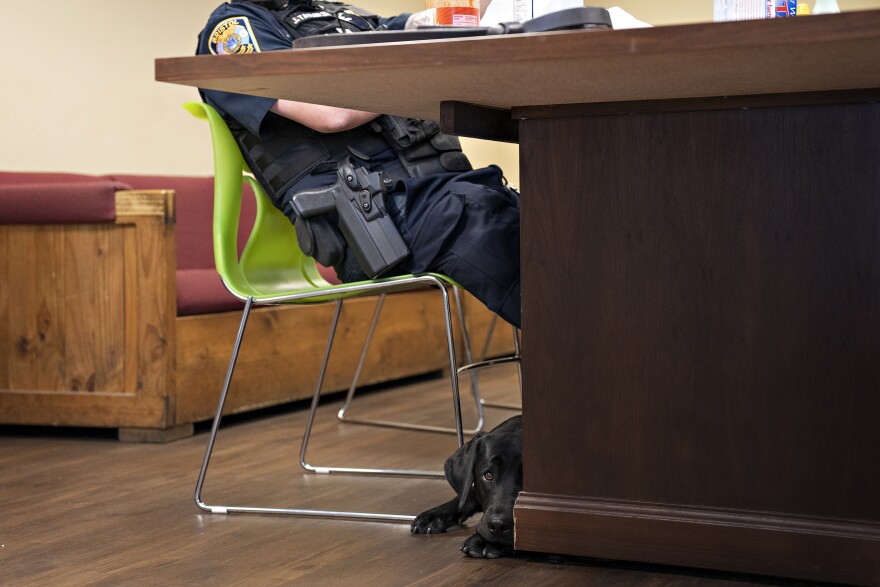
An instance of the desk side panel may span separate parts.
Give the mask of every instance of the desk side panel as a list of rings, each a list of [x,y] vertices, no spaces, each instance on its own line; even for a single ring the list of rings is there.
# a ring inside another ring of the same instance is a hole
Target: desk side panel
[[[880,522],[880,472],[875,455],[880,439],[876,419],[880,400],[880,106],[861,104],[606,116],[523,121],[520,133],[523,183],[524,496],[552,496],[538,501],[552,510],[553,496],[764,514],[778,517],[805,516],[817,521],[850,520],[869,528],[869,549],[879,553],[875,532]],[[558,548],[552,537],[534,538],[537,527],[524,518],[526,500],[518,507],[517,544],[542,551]],[[818,578],[824,557],[804,541],[794,549],[805,578]],[[693,523],[691,547],[695,553],[718,536],[707,526]],[[587,546],[579,554],[607,557]],[[732,569],[768,573],[766,567]]]

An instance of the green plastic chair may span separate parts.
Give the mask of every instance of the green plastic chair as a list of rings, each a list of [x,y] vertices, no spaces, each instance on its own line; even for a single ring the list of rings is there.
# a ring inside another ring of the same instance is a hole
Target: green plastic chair
[[[298,246],[293,225],[286,216],[273,205],[250,172],[229,129],[217,111],[207,104],[192,101],[183,106],[194,116],[208,122],[211,132],[214,157],[215,193],[213,220],[213,241],[216,268],[226,288],[234,295],[244,301],[245,305],[196,486],[195,501],[199,508],[212,513],[267,513],[389,521],[411,521],[415,516],[394,514],[306,509],[210,505],[204,502],[201,495],[220,422],[249,315],[253,306],[298,303],[336,302],[335,310],[305,430],[300,453],[300,465],[310,472],[444,477],[442,471],[317,467],[306,462],[306,451],[343,302],[346,298],[381,294],[370,330],[371,336],[381,305],[382,294],[432,287],[440,291],[445,319],[456,433],[459,445],[463,445],[463,435],[458,374],[475,368],[470,364],[458,369],[455,353],[449,288],[457,293],[457,285],[446,276],[432,273],[392,277],[337,285],[327,282],[319,273],[314,260],[303,253]],[[240,257],[236,246],[243,184],[249,182],[256,197],[256,218],[250,236]],[[474,389],[479,415],[478,428],[482,426],[482,412],[478,392]]]

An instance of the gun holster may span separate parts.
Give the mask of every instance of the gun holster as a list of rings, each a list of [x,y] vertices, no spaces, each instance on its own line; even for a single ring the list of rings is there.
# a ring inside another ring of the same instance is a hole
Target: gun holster
[[[294,225],[298,243],[301,249],[307,256],[315,258],[320,264],[330,268],[343,261],[346,245],[345,240],[337,227],[336,222],[327,215],[316,216],[309,219],[294,215]]]
[[[380,277],[409,256],[409,250],[386,210],[384,198],[392,182],[380,172],[369,173],[363,168],[355,168],[346,160],[338,165],[336,182],[328,187],[300,191],[292,196],[289,206],[293,213],[298,242],[304,253],[313,257],[323,265],[331,266],[342,260],[344,253],[344,244],[351,248],[365,274],[372,278]]]

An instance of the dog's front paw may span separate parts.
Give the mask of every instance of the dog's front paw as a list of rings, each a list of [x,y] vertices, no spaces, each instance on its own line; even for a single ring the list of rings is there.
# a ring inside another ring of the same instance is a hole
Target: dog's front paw
[[[411,525],[411,532],[418,534],[434,534],[444,532],[461,527],[460,514],[457,505],[457,499],[450,502],[430,509],[418,515]]]
[[[461,547],[461,551],[468,556],[474,558],[496,558],[510,556],[514,554],[514,549],[510,546],[492,543],[487,541],[480,535],[476,533],[466,540]]]

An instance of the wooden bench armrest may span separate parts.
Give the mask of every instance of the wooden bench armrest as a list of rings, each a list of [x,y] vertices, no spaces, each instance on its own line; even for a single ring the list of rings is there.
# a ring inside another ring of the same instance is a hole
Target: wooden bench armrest
[[[162,217],[165,224],[175,224],[175,199],[173,190],[120,190],[115,193],[117,222],[121,219],[143,216],[157,216]]]

